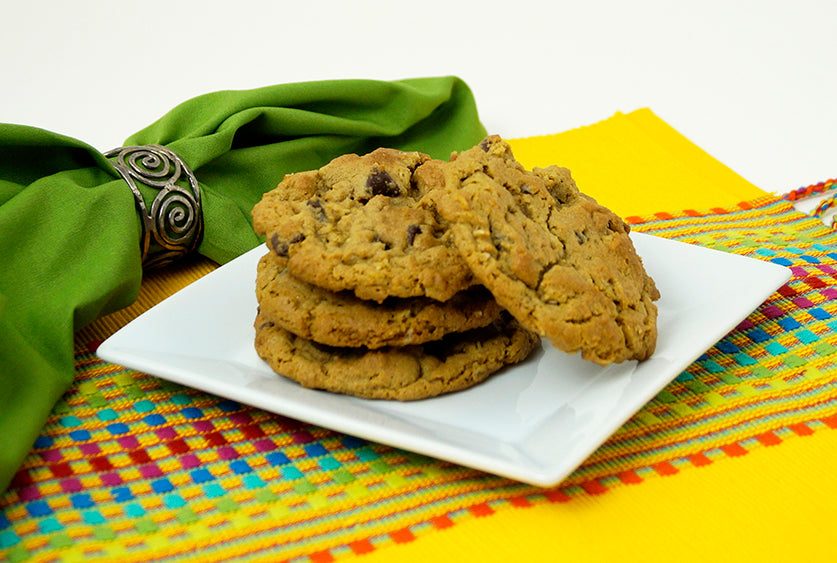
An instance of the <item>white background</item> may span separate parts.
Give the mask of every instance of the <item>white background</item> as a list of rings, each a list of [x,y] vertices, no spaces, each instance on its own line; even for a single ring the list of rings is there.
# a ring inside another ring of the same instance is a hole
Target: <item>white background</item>
[[[708,152],[762,189],[779,193],[837,176],[837,2],[804,0],[617,1],[558,2],[521,0],[469,2],[429,0],[406,3],[394,0],[338,2],[227,1],[59,2],[4,0],[0,12],[0,121],[35,125],[84,140],[103,151],[121,145],[124,139],[188,98],[216,90],[250,88],[286,82],[339,78],[396,78],[456,74],[473,88],[485,127],[508,138],[555,133],[646,106]]]

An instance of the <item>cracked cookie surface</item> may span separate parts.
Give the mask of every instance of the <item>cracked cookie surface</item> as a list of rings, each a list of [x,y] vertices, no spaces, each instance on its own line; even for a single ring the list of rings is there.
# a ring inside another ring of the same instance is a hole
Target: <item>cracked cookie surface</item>
[[[306,387],[372,399],[418,400],[468,388],[481,382],[505,366],[523,361],[538,344],[539,340],[535,334],[521,327],[519,323],[507,314],[485,327],[464,332],[447,334],[443,339],[420,345],[381,348],[373,350],[363,347],[330,347],[301,338],[269,321],[260,312],[255,321],[256,334],[255,347],[259,355],[275,372]]]
[[[399,346],[419,344],[438,339],[451,332],[460,332],[489,325],[500,317],[501,309],[492,295],[481,285],[461,291],[444,303],[425,297],[403,298],[390,298],[379,304],[359,299],[349,292],[331,292],[298,279],[285,268],[287,260],[269,252],[260,259],[257,270],[256,293],[262,315],[265,319],[298,336],[331,346],[379,348],[385,346]]]
[[[440,216],[450,223],[456,245],[476,277],[522,325],[551,340],[556,347],[570,353],[580,352],[583,358],[603,365],[632,359],[643,360],[653,353],[657,337],[655,300],[660,296],[653,281],[646,273],[629,237],[629,227],[615,214],[578,190],[568,170],[555,166],[527,171],[514,158],[509,145],[497,136],[490,136],[477,146],[452,157],[451,163],[438,166],[446,176],[446,187],[433,196]]]
[[[351,290],[358,298],[382,302],[389,297],[409,297],[426,296],[443,302],[474,283],[472,274],[453,244],[450,232],[438,223],[436,215],[420,203],[425,193],[441,180],[431,166],[429,175],[422,172],[420,166],[431,158],[423,153],[382,148],[362,156],[351,154],[338,157],[320,169],[286,176],[277,188],[265,194],[253,210],[253,223],[256,233],[266,238],[267,245],[276,255],[287,259],[287,268],[294,276],[311,284],[333,291]]]

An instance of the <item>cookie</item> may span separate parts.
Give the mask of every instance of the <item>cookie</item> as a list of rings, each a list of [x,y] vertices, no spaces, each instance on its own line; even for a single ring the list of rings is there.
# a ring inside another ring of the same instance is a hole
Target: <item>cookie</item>
[[[465,332],[449,334],[440,340],[421,345],[383,348],[372,350],[362,347],[329,347],[299,337],[267,320],[259,313],[255,322],[256,332],[255,347],[261,358],[276,372],[306,387],[372,399],[418,400],[472,387],[507,365],[523,361],[538,344],[539,339],[506,314],[489,326]]]
[[[431,158],[423,153],[381,148],[363,156],[351,154],[338,157],[320,169],[286,176],[277,188],[265,194],[252,211],[255,232],[266,238],[267,245],[278,256],[287,258],[287,268],[296,278],[331,291],[351,290],[359,298],[381,302],[390,297],[405,298],[423,296],[445,302],[474,283],[472,274],[454,245],[449,231],[439,224],[434,213],[418,204],[431,185],[442,179],[433,175],[434,167],[425,175],[417,170]]]
[[[449,165],[438,165],[446,177],[446,187],[434,195],[437,212],[450,224],[456,246],[476,277],[523,326],[549,339],[556,347],[569,353],[580,352],[583,358],[603,365],[632,359],[644,360],[654,352],[657,334],[656,325],[658,290],[646,272],[629,236],[629,227],[615,214],[579,191],[568,170],[555,166],[527,171],[515,160],[508,143],[493,135],[474,148],[453,156]]]
[[[285,266],[287,261],[270,252],[261,258],[257,270],[256,293],[262,315],[280,327],[298,336],[331,346],[379,348],[385,346],[399,346],[419,344],[438,339],[451,332],[460,332],[488,325],[499,318],[502,309],[483,286],[476,286],[458,293],[444,303],[425,297],[403,298],[390,298],[379,304],[359,299],[348,291],[332,292],[300,280],[291,274]]]

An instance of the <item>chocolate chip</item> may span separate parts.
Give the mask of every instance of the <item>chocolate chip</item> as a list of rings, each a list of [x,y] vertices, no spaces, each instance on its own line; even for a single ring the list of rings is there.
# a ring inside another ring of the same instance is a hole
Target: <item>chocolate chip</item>
[[[421,232],[421,225],[412,224],[407,227],[407,236],[406,238],[408,246],[413,246],[415,239]]]
[[[311,207],[318,221],[325,221],[326,217],[325,210],[322,203],[319,199],[311,199],[306,202],[309,207]]]
[[[291,244],[296,244],[304,240],[305,238],[304,234],[299,233],[295,235],[286,243],[282,242],[279,236],[275,233],[271,235],[271,236],[269,245],[275,254],[281,257],[288,257],[289,253],[289,248]]]
[[[479,147],[485,152],[488,152],[489,148],[491,147],[492,143],[490,138],[485,138],[479,143]]]
[[[288,244],[283,243],[279,237],[275,232],[270,239],[270,246],[274,253],[281,257],[287,257],[289,248]]]
[[[394,197],[400,195],[400,191],[397,184],[388,172],[382,170],[374,169],[367,179],[366,186],[371,189],[372,195],[381,195],[389,197]]]

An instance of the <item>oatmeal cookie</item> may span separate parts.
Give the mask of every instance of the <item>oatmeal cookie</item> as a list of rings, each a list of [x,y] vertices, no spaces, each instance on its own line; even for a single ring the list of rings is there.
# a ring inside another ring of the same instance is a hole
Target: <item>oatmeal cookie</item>
[[[363,347],[330,347],[296,336],[258,314],[255,322],[256,332],[255,346],[259,355],[275,372],[307,387],[372,399],[391,399],[404,401],[422,399],[468,388],[482,381],[505,366],[523,361],[539,343],[537,336],[524,328],[506,313],[489,326],[464,332],[447,334],[443,339],[421,345],[382,348],[373,350]]]
[[[444,303],[425,297],[403,298],[390,298],[381,303],[358,299],[349,291],[332,292],[300,280],[291,274],[285,266],[287,260],[270,252],[261,258],[257,269],[256,292],[262,316],[298,336],[331,346],[379,348],[385,346],[399,346],[419,344],[438,339],[451,332],[460,332],[488,325],[499,318],[502,309],[484,287],[477,286],[461,291]]]
[[[474,283],[472,274],[452,242],[450,232],[438,223],[435,214],[417,203],[440,177],[419,172],[420,166],[431,159],[427,154],[382,148],[363,156],[351,154],[338,157],[320,169],[286,176],[277,188],[267,193],[253,209],[253,222],[256,233],[266,238],[267,245],[277,255],[287,259],[287,268],[294,276],[311,284],[333,291],[351,290],[358,298],[382,302],[389,297],[427,297],[444,302]]]
[[[450,223],[456,245],[476,277],[522,325],[551,340],[556,347],[570,353],[580,352],[583,358],[603,365],[632,359],[641,360],[650,356],[655,349],[658,289],[646,272],[629,236],[629,226],[618,216],[579,191],[568,170],[555,166],[527,171],[515,160],[508,144],[497,136],[490,136],[477,146],[452,157],[451,163],[438,166],[446,176],[446,187],[433,197],[440,216]]]

